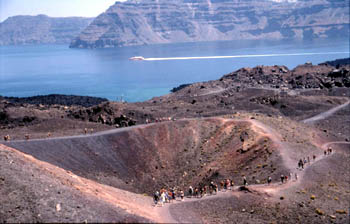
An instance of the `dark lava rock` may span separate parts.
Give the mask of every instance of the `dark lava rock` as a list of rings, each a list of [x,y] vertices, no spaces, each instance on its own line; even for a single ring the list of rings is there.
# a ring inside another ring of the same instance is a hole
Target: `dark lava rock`
[[[21,98],[17,97],[5,97],[3,98],[12,103],[25,104],[23,103],[29,104],[33,104],[37,105],[41,104],[46,105],[59,105],[70,106],[74,105],[86,107],[89,107],[100,104],[100,103],[108,101],[108,100],[104,98],[86,96],[64,95],[56,94],[52,94],[50,95],[45,95],[29,97],[25,97]]]
[[[173,93],[174,93],[192,84],[181,84],[180,86],[176,87],[174,87],[174,88],[169,91]]]

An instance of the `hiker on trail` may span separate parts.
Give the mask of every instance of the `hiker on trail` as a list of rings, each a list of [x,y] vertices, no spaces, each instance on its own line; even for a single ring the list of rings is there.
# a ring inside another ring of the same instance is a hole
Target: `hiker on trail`
[[[47,135],[48,138],[52,137],[51,136],[51,132],[48,132]]]
[[[288,176],[286,174],[284,178],[285,180],[286,183],[288,180]]]
[[[303,171],[304,168],[304,163],[301,159],[301,167]]]
[[[227,182],[228,181],[224,180],[224,189],[227,190],[228,186],[227,187]]]
[[[324,154],[326,157],[327,153],[327,150],[324,150]]]
[[[170,203],[171,201],[172,196],[171,195],[170,191],[166,191],[166,202]]]
[[[247,180],[245,176],[243,176],[243,185],[246,186],[248,185]]]
[[[174,200],[176,200],[175,188],[172,188],[171,191],[172,196],[172,200],[176,201]]]
[[[4,141],[9,141],[10,140],[10,136],[9,135],[5,135],[7,136],[4,136]]]
[[[283,185],[284,181],[285,176],[283,175],[281,175],[281,182]]]
[[[300,159],[298,163],[299,170],[300,168],[303,169],[304,168],[304,164],[302,159]]]
[[[182,190],[180,190],[180,193],[181,201],[184,201],[184,191]]]
[[[227,189],[230,190],[231,190],[231,184],[229,183],[231,183],[229,179],[226,180]]]
[[[267,181],[268,183],[269,186],[270,184],[272,181],[272,180],[271,176],[269,176]]]
[[[213,194],[215,190],[215,187],[214,182],[211,182],[209,186],[210,192],[210,194]]]
[[[304,158],[304,164],[308,163],[307,162],[306,158]]]
[[[163,206],[165,202],[166,198],[165,200],[166,195],[165,197],[165,193],[164,190],[161,194],[160,198],[161,206]]]
[[[328,150],[328,154],[331,154],[332,152],[332,147],[328,147],[327,152]]]
[[[155,206],[157,206],[159,199],[159,193],[157,190],[154,195],[154,200]]]
[[[295,174],[295,180],[299,179],[298,178],[298,176],[296,172]]]
[[[189,192],[188,190],[189,194],[189,196],[192,197],[193,195],[193,189],[191,185],[189,188]]]
[[[200,188],[199,192],[200,190],[200,197],[203,197],[204,193],[204,188]]]
[[[317,160],[316,159],[316,155],[313,155],[313,161]]]
[[[200,193],[198,188],[195,188],[195,197],[199,198],[197,197],[199,197],[199,193]]]
[[[220,190],[222,190],[224,187],[224,181],[221,181],[220,184],[220,188],[221,186]]]
[[[88,129],[86,127],[84,130],[85,136],[88,132]]]

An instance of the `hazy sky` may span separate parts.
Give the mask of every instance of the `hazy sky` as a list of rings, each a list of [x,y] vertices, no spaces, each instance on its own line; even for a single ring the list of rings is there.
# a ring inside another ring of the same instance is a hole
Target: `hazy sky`
[[[52,17],[82,16],[87,17],[94,17],[105,11],[108,7],[114,4],[117,0],[0,0],[0,22],[11,16],[18,15],[30,15],[45,14]]]

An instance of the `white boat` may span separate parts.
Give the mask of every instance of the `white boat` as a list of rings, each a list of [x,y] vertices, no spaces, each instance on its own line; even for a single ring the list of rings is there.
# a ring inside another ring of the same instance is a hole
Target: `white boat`
[[[144,57],[140,56],[136,56],[129,58],[129,60],[144,60]]]

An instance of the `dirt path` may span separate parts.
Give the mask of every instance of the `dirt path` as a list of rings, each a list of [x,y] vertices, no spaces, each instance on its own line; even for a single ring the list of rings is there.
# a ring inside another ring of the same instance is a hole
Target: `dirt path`
[[[86,138],[99,136],[108,135],[112,134],[119,133],[135,129],[143,128],[158,124],[159,123],[153,123],[149,124],[144,124],[127,127],[114,129],[109,130],[100,132],[98,132],[91,134],[80,135],[72,136],[55,137],[49,138],[38,139],[20,140],[15,140],[9,141],[14,143],[18,142],[37,141],[48,141],[52,140],[69,139]],[[2,140],[0,140],[0,144],[6,144],[6,142]]]
[[[309,124],[311,124],[317,121],[325,119],[329,117],[338,111],[346,107],[350,104],[350,100],[349,100],[345,103],[340,105],[333,108],[329,110],[316,115],[312,117],[301,121],[301,122]]]
[[[350,142],[342,141],[336,141],[334,142],[328,142],[324,144],[321,146],[323,149],[327,149],[330,145],[337,144],[350,144]]]
[[[207,92],[200,94],[197,95],[200,96],[206,96],[208,95],[220,93],[225,91],[231,88],[224,88],[219,86],[218,89],[212,90],[208,90]]]

